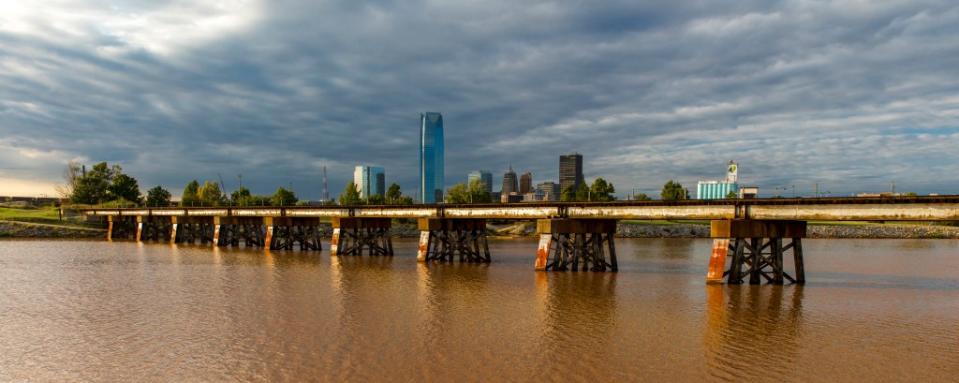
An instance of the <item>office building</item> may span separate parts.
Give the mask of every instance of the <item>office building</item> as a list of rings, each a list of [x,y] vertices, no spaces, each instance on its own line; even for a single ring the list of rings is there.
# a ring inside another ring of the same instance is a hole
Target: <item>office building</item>
[[[572,186],[574,190],[584,183],[583,168],[583,157],[578,153],[572,153],[574,154],[561,155],[559,163],[559,182],[561,191],[566,190],[567,188]]]
[[[476,170],[468,174],[467,186],[471,185],[475,180],[481,181],[484,185],[486,193],[492,194],[492,173],[488,171],[482,170]]]
[[[732,161],[730,161],[727,167],[726,179],[723,181],[699,181],[697,184],[697,193],[696,198],[702,200],[735,198],[739,195],[738,176],[738,164]]]
[[[515,173],[510,165],[509,171],[504,174],[501,192],[501,196],[507,196],[511,194],[518,194],[518,182],[516,173]]]
[[[443,201],[445,183],[443,119],[441,113],[427,112],[420,115],[420,146],[419,150],[420,202],[425,203],[435,203]]]
[[[354,184],[360,194],[360,198],[367,199],[373,195],[385,196],[385,171],[383,167],[369,166],[356,166],[354,173]]]
[[[524,195],[533,192],[532,181],[532,175],[530,172],[526,172],[520,176],[519,183],[519,194]]]
[[[559,201],[561,193],[560,189],[559,184],[552,182],[543,182],[536,186],[536,195],[542,195],[542,201]]]

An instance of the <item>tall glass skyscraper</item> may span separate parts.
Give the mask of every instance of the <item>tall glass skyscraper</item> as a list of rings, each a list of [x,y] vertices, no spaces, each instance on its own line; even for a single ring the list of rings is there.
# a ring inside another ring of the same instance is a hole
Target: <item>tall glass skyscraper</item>
[[[367,166],[356,166],[354,173],[354,184],[359,192],[361,198],[366,199],[373,195],[385,196],[385,171],[383,167]]]
[[[419,157],[420,183],[419,188],[421,203],[434,203],[443,201],[445,182],[443,121],[440,113],[428,112],[420,114],[420,146]]]

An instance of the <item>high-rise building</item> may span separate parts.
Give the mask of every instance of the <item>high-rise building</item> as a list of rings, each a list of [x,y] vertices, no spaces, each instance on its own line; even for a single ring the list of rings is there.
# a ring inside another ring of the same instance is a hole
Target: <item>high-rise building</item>
[[[532,181],[532,175],[530,172],[526,172],[520,176],[519,185],[519,193],[523,195],[533,192]]]
[[[501,196],[507,196],[511,194],[518,194],[518,187],[517,176],[510,165],[509,170],[504,174],[502,187],[501,192]]]
[[[543,182],[536,186],[536,195],[542,195],[542,201],[558,201],[560,198],[560,189],[559,184],[552,182]]]
[[[367,166],[356,166],[354,173],[354,184],[360,194],[361,198],[366,199],[373,195],[385,196],[385,171],[383,167]]]
[[[576,190],[579,186],[579,185],[584,183],[583,168],[583,157],[578,153],[572,153],[574,154],[561,155],[559,163],[559,181],[561,192],[571,186]]]
[[[484,185],[486,193],[492,193],[492,187],[493,189],[492,180],[492,173],[488,171],[482,170],[476,170],[468,174],[467,186],[471,184],[475,180],[480,180]]]
[[[420,181],[419,188],[421,203],[434,203],[443,201],[443,197],[445,185],[444,148],[443,121],[441,113],[427,112],[420,115],[420,130],[419,169]]]

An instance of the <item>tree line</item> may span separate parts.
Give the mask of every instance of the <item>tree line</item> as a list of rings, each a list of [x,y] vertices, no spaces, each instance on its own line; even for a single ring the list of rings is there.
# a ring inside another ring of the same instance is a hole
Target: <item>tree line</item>
[[[75,204],[129,207],[135,206],[162,207],[172,205],[172,193],[158,185],[148,190],[145,196],[141,194],[138,182],[134,177],[124,173],[120,165],[110,165],[105,162],[95,164],[88,170],[78,163],[70,161],[64,173],[65,184],[57,188],[61,195]],[[201,184],[196,180],[192,180],[184,188],[179,206],[288,206],[297,204],[299,200],[293,191],[280,187],[271,195],[253,195],[249,189],[241,186],[228,195],[223,191],[220,184],[212,181],[205,181]]]
[[[340,205],[411,205],[415,202],[412,197],[403,194],[399,185],[393,182],[387,189],[384,195],[377,194],[373,194],[364,199],[361,196],[358,186],[353,182],[348,182],[345,187],[343,192],[339,196],[338,201]]]
[[[145,196],[141,194],[137,179],[123,172],[121,165],[110,165],[106,162],[97,163],[87,170],[75,162],[69,162],[64,174],[65,184],[58,188],[63,197],[76,204],[123,206],[146,206],[151,207],[172,206],[172,193],[158,185],[148,190]],[[227,195],[218,182],[192,180],[183,189],[180,206],[290,206],[301,203],[293,191],[280,187],[271,195],[255,195],[248,189],[241,186]],[[392,183],[384,195],[374,194],[362,199],[356,184],[349,182],[338,198],[339,205],[413,205],[413,197],[403,194],[399,184]],[[561,192],[560,200],[566,202],[592,201],[601,202],[616,200],[614,185],[602,178],[596,178],[589,187],[585,182],[576,187],[570,186]],[[456,184],[449,189],[446,198],[447,203],[461,204],[494,202],[486,191],[487,187],[480,179],[467,183]],[[664,201],[690,200],[690,192],[678,182],[670,180],[662,187],[661,196]],[[635,195],[634,200],[651,200],[646,194]]]

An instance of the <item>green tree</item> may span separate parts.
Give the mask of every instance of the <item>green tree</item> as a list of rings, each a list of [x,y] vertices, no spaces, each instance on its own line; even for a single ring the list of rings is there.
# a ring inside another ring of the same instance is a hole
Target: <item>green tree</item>
[[[120,165],[109,166],[105,161],[94,165],[86,174],[78,174],[77,164],[68,165],[68,170],[65,177],[72,178],[72,187],[68,186],[62,190],[72,188],[70,199],[73,203],[93,204],[101,203],[113,200],[138,203],[141,195],[137,181],[132,177],[122,173]]]
[[[633,200],[640,201],[650,201],[651,199],[649,196],[644,193],[640,193],[633,196]]]
[[[397,183],[392,183],[389,187],[386,193],[385,198],[387,204],[398,204],[402,197],[402,192],[400,187]]]
[[[562,190],[560,197],[561,202],[572,202],[576,201],[576,192],[574,187],[575,186],[571,185]]]
[[[616,192],[613,184],[608,182],[602,178],[597,178],[590,187],[588,200],[593,201],[605,202],[608,201],[613,201],[617,198],[613,194]]]
[[[237,206],[252,206],[252,196],[250,190],[246,188],[241,186],[232,192],[230,196],[231,203]]]
[[[200,186],[197,192],[197,196],[200,202],[204,206],[217,206],[223,203],[225,197],[218,183],[209,181],[205,181],[202,186]]]
[[[157,207],[162,206],[168,206],[170,203],[171,193],[158,185],[148,190],[146,202],[147,206]]]
[[[353,182],[349,182],[346,186],[343,192],[339,197],[339,201],[340,205],[357,205],[362,203],[359,192]]]
[[[198,205],[200,202],[198,194],[199,188],[200,187],[198,181],[194,179],[189,183],[185,187],[181,197],[181,206],[191,206]]]
[[[464,204],[470,202],[470,194],[466,184],[460,183],[453,186],[447,191],[446,198],[446,203],[457,204]]]
[[[735,191],[731,191],[724,197],[727,199],[737,199],[738,197],[737,193]]]
[[[470,203],[488,203],[492,202],[490,193],[486,192],[487,185],[482,181],[478,179],[474,179],[468,186],[468,193],[470,197]]]
[[[108,200],[121,200],[133,202],[139,202],[141,195],[137,180],[125,174],[117,172],[115,173],[111,183],[107,190]]]
[[[282,187],[279,187],[276,192],[272,195],[271,201],[274,206],[290,206],[295,205],[298,200],[293,192]]]
[[[76,183],[73,189],[73,195],[69,198],[73,203],[96,204],[106,201],[108,197],[107,191],[113,179],[113,173],[105,161],[93,166],[90,171],[76,179]]]
[[[688,190],[684,188],[680,183],[669,180],[664,186],[661,192],[661,196],[664,201],[676,201],[689,199],[689,194]]]
[[[386,201],[384,196],[379,194],[374,194],[370,196],[369,196],[367,200],[367,203],[371,205],[382,205],[386,204]]]
[[[575,201],[589,201],[590,197],[590,190],[584,181],[577,186],[575,193]]]

